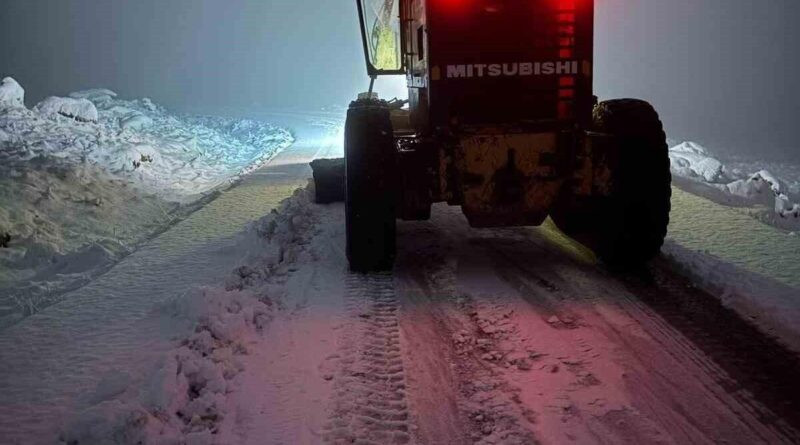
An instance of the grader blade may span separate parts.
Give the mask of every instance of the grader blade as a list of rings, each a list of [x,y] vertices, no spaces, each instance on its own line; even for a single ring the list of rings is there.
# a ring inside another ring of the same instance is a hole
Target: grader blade
[[[313,173],[313,177],[315,185],[315,202],[319,204],[325,204],[344,201],[345,185],[345,165],[344,158],[337,158],[335,159],[317,159],[310,163]]]

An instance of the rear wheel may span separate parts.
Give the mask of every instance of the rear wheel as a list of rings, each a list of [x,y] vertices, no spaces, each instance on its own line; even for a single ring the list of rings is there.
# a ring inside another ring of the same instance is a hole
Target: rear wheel
[[[396,156],[393,143],[393,134],[389,110],[384,101],[361,99],[352,103],[348,111],[345,132],[345,189],[347,254],[351,271],[364,272],[388,270],[392,268],[396,249],[396,182],[394,178],[396,171]]]
[[[631,99],[622,99],[603,102],[597,105],[593,114],[593,131],[614,136],[619,151],[616,163],[612,167],[612,183],[610,196],[590,198],[580,202],[569,196],[561,198],[552,215],[555,222],[565,233],[592,248],[603,261],[613,266],[634,266],[643,264],[658,253],[666,236],[671,203],[671,178],[667,144],[662,125],[656,112],[648,102]]]

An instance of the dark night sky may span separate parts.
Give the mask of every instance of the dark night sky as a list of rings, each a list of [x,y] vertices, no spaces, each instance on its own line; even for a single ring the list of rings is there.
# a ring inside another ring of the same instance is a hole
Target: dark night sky
[[[102,86],[113,89],[126,97],[149,97],[174,109],[212,113],[217,109],[244,111],[261,107],[314,107],[333,104],[344,105],[366,85],[354,4],[346,0],[5,0],[0,15],[0,76],[12,75],[26,88],[29,107],[48,94],[64,94],[77,89]],[[639,97],[652,101],[658,108],[672,137],[693,139],[717,149],[751,153],[755,157],[800,159],[800,145],[795,135],[800,115],[800,86],[796,83],[800,57],[800,0],[597,0],[596,90],[601,98]]]

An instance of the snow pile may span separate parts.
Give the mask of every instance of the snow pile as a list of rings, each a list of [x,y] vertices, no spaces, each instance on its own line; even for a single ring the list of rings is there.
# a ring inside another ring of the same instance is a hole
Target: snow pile
[[[35,106],[35,110],[40,114],[44,116],[52,116],[57,114],[83,122],[98,122],[98,112],[94,104],[87,99],[81,99],[58,97],[48,97]]]
[[[728,179],[724,166],[720,161],[710,156],[705,148],[693,142],[684,142],[671,148],[669,152],[673,173],[682,177],[691,178],[713,183],[720,182]]]
[[[6,247],[0,249],[0,329],[9,313],[35,312],[65,291],[80,286],[141,243],[247,173],[262,165],[294,140],[289,132],[266,123],[249,120],[174,115],[148,99],[122,100],[111,90],[97,89],[71,93],[68,98],[51,97],[29,110],[22,105],[23,90],[12,78],[6,78],[0,90],[0,238],[11,237]]]
[[[148,99],[122,100],[109,90],[96,89],[73,93],[67,98],[49,97],[32,109],[8,109],[0,117],[0,129],[4,134],[4,162],[20,164],[39,157],[71,158],[77,163],[86,163],[100,166],[115,177],[126,180],[136,187],[171,200],[189,200],[216,187],[222,186],[261,165],[294,140],[286,130],[258,121],[207,117],[176,116]]]
[[[112,91],[107,89],[98,88],[96,89],[92,89],[75,92],[69,94],[69,97],[77,99],[86,99],[91,101],[94,103],[102,103],[117,97],[116,93]]]
[[[692,192],[697,193],[720,203],[740,206],[755,207],[753,215],[765,222],[786,229],[800,228],[800,178],[793,183],[780,179],[764,168],[751,174],[744,174],[741,168],[730,168],[711,155],[705,147],[693,142],[683,142],[670,148],[671,170],[679,185],[690,186]],[[706,189],[695,187],[696,185],[705,186]]]
[[[313,190],[301,189],[270,214],[253,224],[241,241],[243,246],[260,246],[259,252],[234,271],[223,288],[202,288],[159,308],[158,313],[168,318],[167,323],[173,324],[187,321],[194,327],[156,369],[140,379],[118,372],[112,372],[100,381],[95,392],[87,398],[88,406],[65,426],[61,434],[61,443],[181,443],[204,444],[219,443],[224,422],[235,423],[235,407],[228,399],[230,394],[236,391],[240,382],[237,378],[247,366],[262,366],[258,363],[248,364],[248,349],[255,343],[264,343],[265,331],[276,311],[282,308],[283,293],[279,285],[293,269],[296,262],[309,261],[306,245],[315,222],[309,197],[313,196]]]
[[[763,196],[774,197],[774,210],[777,215],[783,218],[800,218],[800,204],[792,202],[793,201],[788,194],[799,195],[795,189],[792,193],[787,185],[782,181],[778,179],[768,171],[762,170],[753,174],[746,179],[741,179],[725,185],[728,192],[734,195],[754,200],[758,200]]]
[[[24,107],[24,90],[12,77],[5,77],[0,84],[0,108],[9,108],[13,107],[20,108]]]

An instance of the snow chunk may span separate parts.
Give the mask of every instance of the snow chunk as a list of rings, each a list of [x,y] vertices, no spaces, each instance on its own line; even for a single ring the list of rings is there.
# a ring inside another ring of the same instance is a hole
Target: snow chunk
[[[751,199],[764,195],[769,189],[769,184],[762,180],[762,178],[758,175],[754,175],[747,179],[740,179],[725,185],[725,188],[730,194],[741,197]],[[773,194],[770,190],[769,195]]]
[[[149,98],[142,98],[140,101],[141,105],[147,110],[151,112],[158,112],[159,110],[158,106],[152,102],[153,101]]]
[[[153,124],[153,120],[145,115],[137,112],[134,112],[130,114],[119,119],[120,128],[124,130],[126,129],[137,130],[141,130],[150,126]]]
[[[95,406],[83,412],[79,420],[71,424],[60,436],[61,442],[69,444],[98,443],[146,443],[146,437],[158,436],[159,432],[157,427],[158,421],[141,407],[133,407],[116,400],[112,400]]]
[[[113,399],[124,393],[131,384],[132,380],[131,376],[127,373],[122,371],[112,371],[103,376],[100,380],[94,392],[87,397],[90,404],[99,404],[105,401]]]
[[[50,116],[58,114],[66,117],[73,118],[78,121],[87,122],[98,122],[98,112],[94,104],[87,99],[81,99],[67,98],[51,96],[39,103],[34,109],[44,115]]]
[[[106,102],[112,99],[118,97],[116,93],[110,90],[106,89],[90,89],[71,93],[69,95],[70,98],[79,99],[86,99],[92,102],[97,104]]]
[[[693,142],[684,142],[671,148],[669,152],[673,173],[683,177],[694,178],[699,178],[706,182],[720,182],[727,179],[724,166],[720,161],[710,156],[705,147]]]
[[[24,90],[12,77],[5,77],[0,84],[0,108],[20,108],[24,107]]]
[[[791,203],[786,195],[782,194],[776,197],[775,204],[775,212],[779,215],[784,218],[792,217],[796,219],[800,218],[800,204],[795,203]]]
[[[712,156],[706,148],[694,142],[683,142],[669,149],[673,178],[683,178],[721,192],[725,195],[712,194],[696,188],[692,191],[724,204],[733,202],[759,209],[753,215],[764,222],[786,229],[794,229],[800,226],[800,188],[797,183],[787,183],[764,168],[747,176],[740,168],[729,169],[721,162]]]
[[[785,188],[786,188],[784,184],[771,173],[765,170],[760,170],[760,171],[752,175],[751,179],[756,180],[754,181],[763,180],[769,186],[776,195],[780,195]]]

